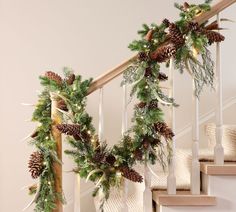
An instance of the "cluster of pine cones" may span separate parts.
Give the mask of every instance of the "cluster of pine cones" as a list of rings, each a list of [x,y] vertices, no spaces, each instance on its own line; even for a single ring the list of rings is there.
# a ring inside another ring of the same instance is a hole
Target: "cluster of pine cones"
[[[179,29],[175,23],[170,23],[169,19],[165,19],[164,18],[163,23],[169,30],[168,38],[170,42],[167,43],[160,47],[155,51],[150,54],[150,57],[158,62],[164,62],[168,60],[173,56],[175,55],[177,50],[182,47],[185,43],[185,39],[183,34]],[[196,22],[190,22],[186,28],[186,32],[193,31],[199,34],[202,34],[206,36],[210,45],[212,43],[224,41],[225,37],[218,32],[214,31],[215,30],[219,29],[218,24],[214,22],[207,26],[201,26]]]
[[[73,74],[71,74],[68,76],[63,80],[59,75],[51,71],[47,71],[45,74],[45,77],[56,82],[58,85],[62,85],[63,83],[63,81],[65,81],[68,85],[72,85],[75,79],[75,75]]]

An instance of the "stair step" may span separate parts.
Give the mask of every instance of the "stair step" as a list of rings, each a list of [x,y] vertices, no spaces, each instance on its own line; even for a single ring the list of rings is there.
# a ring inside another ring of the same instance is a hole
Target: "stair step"
[[[167,191],[153,191],[153,200],[154,200],[156,204],[164,206],[212,206],[216,205],[216,197],[207,195],[202,193],[203,194],[197,195],[193,195],[189,192],[191,191],[177,191],[177,194],[175,195],[171,195],[167,194]]]
[[[223,165],[217,165],[212,162],[201,162],[200,169],[201,167],[201,172],[208,175],[236,175],[236,163],[228,162]]]

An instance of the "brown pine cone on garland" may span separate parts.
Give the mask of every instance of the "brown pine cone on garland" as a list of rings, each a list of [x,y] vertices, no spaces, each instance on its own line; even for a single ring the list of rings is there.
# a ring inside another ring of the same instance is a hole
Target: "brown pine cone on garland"
[[[225,37],[218,32],[213,31],[209,30],[205,30],[204,33],[206,36],[210,45],[215,42],[221,42],[225,40]]]
[[[134,154],[135,159],[140,160],[142,160],[143,156],[143,153],[141,149],[136,149],[133,154]]]
[[[57,74],[51,71],[49,71],[45,73],[45,77],[46,77],[51,80],[55,81],[58,85],[61,85],[63,81],[61,77]]]
[[[44,167],[43,163],[44,159],[43,154],[41,152],[37,151],[35,152],[33,152],[30,156],[29,162],[28,164],[29,172],[30,172],[33,179],[36,179],[37,178],[42,174]]]
[[[146,107],[147,104],[145,102],[141,102],[136,105],[137,108],[141,108],[141,109],[145,107]]]
[[[199,31],[200,28],[198,23],[196,22],[189,22],[187,27],[189,31],[195,31],[193,32]]]
[[[169,20],[165,18],[162,22],[166,27],[169,27],[170,21]]]
[[[100,163],[104,162],[104,161],[106,154],[103,152],[101,152],[97,151],[94,156],[93,159],[94,162],[96,163]]]
[[[75,79],[75,74],[71,74],[65,79],[67,84],[70,85],[72,85]]]
[[[144,76],[147,77],[151,77],[152,75],[152,69],[149,67],[148,66],[145,70]]]
[[[148,108],[149,109],[157,109],[158,107],[158,101],[154,100],[153,100],[149,103]]]
[[[184,40],[183,35],[179,29],[176,24],[172,23],[170,23],[169,26],[169,30],[170,40],[174,45],[177,49],[184,45],[185,41],[185,38]]]
[[[164,62],[168,60],[176,53],[176,49],[174,45],[172,44],[168,44],[166,45],[165,45],[157,49],[158,50],[154,52],[150,55],[152,59],[157,61],[158,62]]]
[[[153,30],[151,28],[146,35],[145,38],[145,40],[150,41],[151,41],[153,34]]]
[[[59,124],[58,126],[57,124],[57,128],[61,133],[65,133],[64,134],[73,136],[75,139],[76,140],[81,140],[80,133],[80,125],[76,124]]]
[[[112,166],[113,166],[116,161],[116,159],[114,155],[110,154],[106,157],[106,162]]]
[[[150,145],[151,139],[147,138],[149,137],[144,137],[142,141],[142,144],[144,149],[148,149],[148,148]]]
[[[172,132],[171,128],[168,127],[166,123],[162,122],[159,122],[155,124],[155,128],[158,133],[159,133],[168,140],[170,140],[174,137],[174,133]]]
[[[163,81],[169,80],[168,79],[168,77],[165,73],[159,72],[158,76],[158,80]]]
[[[144,52],[139,52],[138,55],[138,59],[141,61],[147,61],[148,59],[148,55]]]
[[[131,181],[135,182],[139,182],[139,183],[143,182],[143,177],[137,172],[135,170],[128,167],[126,166],[122,166],[124,167],[120,167],[119,170],[121,172],[122,176],[130,180]]]
[[[67,105],[66,104],[64,100],[62,99],[60,99],[57,103],[57,108],[58,108],[64,111],[68,111]]]

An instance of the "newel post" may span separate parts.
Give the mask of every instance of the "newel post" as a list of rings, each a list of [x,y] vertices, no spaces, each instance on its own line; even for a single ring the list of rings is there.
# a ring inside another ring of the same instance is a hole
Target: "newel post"
[[[56,125],[61,123],[61,117],[57,109],[57,103],[55,95],[54,96],[51,92],[50,97],[51,95],[51,110],[52,126],[52,133],[54,140],[56,144],[56,148],[57,154],[59,160],[62,160],[62,138],[61,134],[56,127]],[[55,191],[60,194],[62,194],[62,165],[57,162],[54,162],[53,167],[54,172],[55,176]],[[62,212],[63,210],[62,202],[58,199],[55,201],[56,207],[53,211],[54,212]]]

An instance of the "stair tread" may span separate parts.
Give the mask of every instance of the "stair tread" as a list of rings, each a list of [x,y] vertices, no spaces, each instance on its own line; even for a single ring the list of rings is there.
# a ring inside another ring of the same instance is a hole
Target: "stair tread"
[[[167,191],[153,191],[153,200],[157,203],[155,204],[166,206],[212,206],[216,205],[216,197],[214,196],[212,196],[202,193],[198,195],[193,195],[189,192],[191,191],[177,191],[177,194],[175,195],[171,195],[167,194]]]
[[[225,163],[222,165],[217,165],[212,162],[201,162],[200,169],[201,167],[201,172],[208,175],[236,175],[236,163],[230,162]]]

